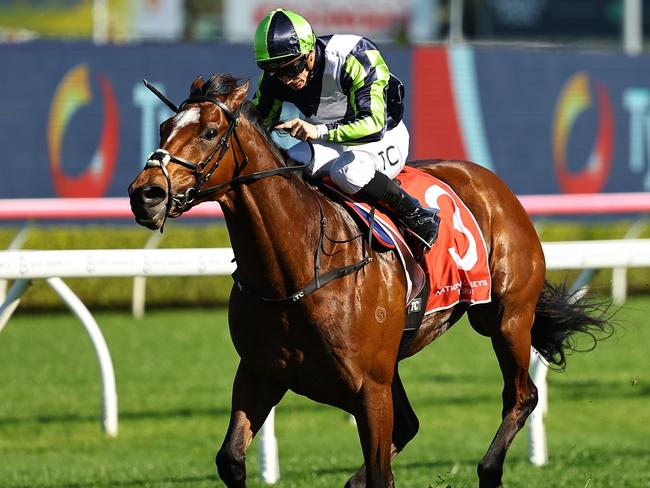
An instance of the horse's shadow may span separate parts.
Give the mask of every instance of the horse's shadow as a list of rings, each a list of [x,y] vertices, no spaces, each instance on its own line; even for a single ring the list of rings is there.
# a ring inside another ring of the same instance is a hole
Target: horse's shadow
[[[205,417],[228,416],[230,412],[229,408],[225,407],[221,408],[188,408],[190,407],[167,410],[158,410],[130,411],[120,412],[120,420],[142,420],[193,417]],[[67,413],[55,415],[38,415],[24,416],[0,417],[0,424],[7,425],[13,425],[31,423],[47,424],[60,423],[76,423],[97,422],[97,417],[96,413],[90,414],[82,414]]]
[[[18,484],[14,485],[2,485],[8,488],[83,488],[104,487],[108,486],[115,487],[136,487],[147,486],[151,487],[156,486],[185,485],[202,482],[210,482],[216,480],[216,473],[209,475],[204,475],[177,477],[172,476],[158,479],[147,479],[119,480],[104,481],[95,483],[64,483],[29,485]]]

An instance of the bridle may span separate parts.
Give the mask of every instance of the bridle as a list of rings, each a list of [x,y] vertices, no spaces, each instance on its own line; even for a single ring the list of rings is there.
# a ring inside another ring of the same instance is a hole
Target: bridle
[[[236,130],[240,114],[240,110],[233,111],[219,99],[205,96],[198,96],[190,97],[181,103],[178,107],[147,80],[143,80],[145,86],[173,111],[177,114],[190,104],[208,102],[220,108],[230,123],[222,137],[204,161],[194,162],[172,154],[163,149],[157,149],[149,155],[145,168],[159,167],[166,181],[168,196],[166,205],[165,220],[169,215],[174,203],[178,212],[182,213],[190,209],[198,199],[235,185],[244,184],[270,176],[304,170],[305,165],[285,166],[274,169],[257,172],[245,176],[240,174],[248,163],[248,158],[245,153]],[[174,163],[194,171],[195,185],[184,192],[174,193],[171,178],[167,169],[168,163]],[[235,168],[232,179],[222,184],[204,187],[228,151],[231,146]],[[240,163],[234,147],[231,143],[233,138],[244,158]],[[163,221],[161,232],[165,226]]]
[[[178,107],[146,80],[142,80],[146,86],[176,114],[190,104],[208,102],[217,105],[229,120],[229,124],[223,136],[204,161],[196,163],[174,155],[163,149],[156,149],[148,158],[145,168],[159,167],[167,182],[168,199],[163,223],[159,230],[163,232],[164,224],[175,202],[177,210],[181,213],[191,208],[198,198],[218,192],[225,188],[248,183],[272,176],[291,172],[304,171],[305,165],[282,166],[277,168],[256,172],[246,175],[240,174],[247,165],[248,160],[236,131],[240,110],[233,111],[221,101],[215,98],[205,96],[189,97]],[[342,278],[363,268],[373,259],[369,254],[356,263],[321,274],[320,269],[320,261],[327,222],[321,202],[316,198],[320,213],[320,233],[314,263],[314,279],[303,288],[289,296],[281,298],[269,298],[254,292],[242,283],[237,270],[232,275],[238,289],[268,303],[294,303],[324,286],[331,281]],[[231,144],[233,137],[244,158],[242,162],[238,161],[236,152],[233,146],[233,158],[235,170],[230,181],[218,185],[202,188],[219,165]],[[184,192],[173,194],[171,178],[166,167],[169,163],[175,163],[194,171],[195,185]],[[371,214],[367,248],[371,249],[372,237],[372,222],[374,218],[374,208]]]

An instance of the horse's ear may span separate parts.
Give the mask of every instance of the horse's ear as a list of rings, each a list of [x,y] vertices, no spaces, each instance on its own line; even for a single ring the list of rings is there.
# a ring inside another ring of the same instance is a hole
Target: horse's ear
[[[200,75],[195,78],[191,85],[190,92],[190,97],[200,96],[202,94],[202,90],[204,85],[204,81],[203,77]]]
[[[245,98],[248,92],[250,82],[246,80],[246,82],[232,90],[227,99],[227,103],[232,110],[237,110],[240,106]]]

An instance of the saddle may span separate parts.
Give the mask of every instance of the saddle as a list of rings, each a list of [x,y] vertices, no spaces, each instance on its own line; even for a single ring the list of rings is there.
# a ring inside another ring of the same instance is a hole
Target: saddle
[[[345,205],[363,230],[372,224],[374,242],[388,250],[392,250],[399,255],[408,283],[406,302],[406,322],[400,354],[406,351],[410,338],[414,337],[425,315],[450,308],[461,302],[471,305],[491,302],[491,278],[488,265],[488,253],[484,238],[473,215],[452,189],[447,184],[428,174],[415,168],[407,166],[397,177],[404,189],[420,200],[424,206],[439,208],[440,226],[437,240],[421,261],[416,260],[395,223],[391,221],[390,217],[342,192],[325,179],[319,185],[329,196]]]

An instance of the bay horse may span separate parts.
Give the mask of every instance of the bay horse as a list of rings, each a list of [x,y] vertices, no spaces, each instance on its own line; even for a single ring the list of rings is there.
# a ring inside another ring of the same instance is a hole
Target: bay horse
[[[537,403],[537,390],[528,373],[531,345],[549,362],[562,367],[574,332],[597,333],[607,325],[604,316],[594,314],[587,303],[575,301],[563,286],[553,286],[545,281],[545,261],[540,242],[526,210],[498,176],[476,164],[464,161],[420,161],[415,166],[449,184],[471,210],[485,239],[492,282],[491,302],[469,307],[463,304],[426,315],[417,333],[398,357],[405,319],[406,280],[401,263],[394,253],[374,251],[350,214],[303,177],[299,167],[287,163],[282,153],[258,123],[253,105],[246,98],[249,85],[229,75],[214,75],[206,83],[201,76],[192,81],[189,98],[178,107],[152,88],[177,114],[160,125],[160,145],[128,189],[135,221],[151,229],[162,229],[167,217],[176,217],[200,202],[215,201],[221,204],[238,268],[229,301],[229,324],[232,341],[241,359],[233,383],[231,416],[225,439],[216,456],[217,472],[227,487],[246,487],[245,451],[270,412],[289,389],[314,401],[335,406],[355,416],[365,464],[348,480],[346,487],[393,487],[394,483],[391,461],[416,434],[419,424],[399,377],[397,360],[413,355],[440,336],[466,313],[474,330],[490,338],[504,379],[502,421],[478,468],[479,487],[500,487],[507,450]]]

